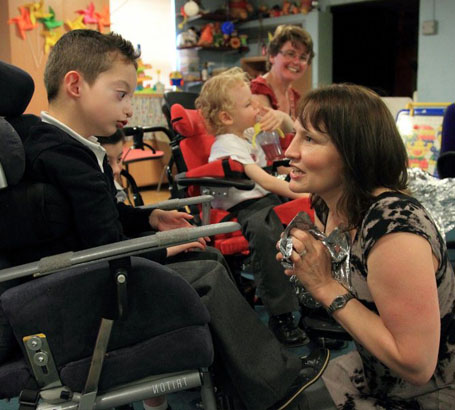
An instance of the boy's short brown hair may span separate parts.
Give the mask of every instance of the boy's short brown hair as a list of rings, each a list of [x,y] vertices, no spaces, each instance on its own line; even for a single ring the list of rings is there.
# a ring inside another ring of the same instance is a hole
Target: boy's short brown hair
[[[137,59],[140,55],[129,41],[114,33],[105,34],[92,30],[85,29],[83,30],[73,30],[63,35],[51,50],[46,66],[44,76],[44,80],[47,92],[48,101],[51,101],[57,97],[64,76],[71,70],[75,70],[81,73],[86,81],[91,85],[95,81],[99,74],[109,69],[115,60],[119,57],[126,62],[131,62],[137,68]]]
[[[228,112],[234,108],[234,103],[229,96],[228,91],[237,85],[242,84],[249,86],[249,79],[247,73],[238,67],[234,67],[211,78],[203,85],[200,95],[196,100],[195,104],[204,119],[206,127],[210,132],[216,135],[222,133],[224,125],[219,118],[219,114],[222,110]]]
[[[276,56],[286,42],[290,41],[294,47],[301,45],[305,47],[308,55],[308,65],[311,65],[312,60],[314,57],[313,41],[311,35],[304,29],[298,26],[292,25],[279,25],[276,29],[272,38],[269,43],[267,50],[269,56]],[[270,63],[267,59],[267,70],[270,70]]]

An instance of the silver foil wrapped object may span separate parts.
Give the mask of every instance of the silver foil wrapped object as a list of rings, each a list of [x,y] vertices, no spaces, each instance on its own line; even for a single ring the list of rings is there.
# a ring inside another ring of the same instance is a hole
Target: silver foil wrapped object
[[[352,291],[351,281],[350,260],[350,251],[351,243],[349,233],[339,228],[334,229],[328,237],[315,226],[306,212],[299,212],[288,225],[284,231],[282,237],[279,242],[279,247],[280,251],[284,257],[281,262],[285,269],[293,269],[293,264],[291,258],[293,247],[292,239],[289,235],[292,228],[297,228],[308,232],[316,239],[321,241],[327,248],[331,257],[332,263],[332,274],[334,278],[350,291]],[[305,290],[303,286],[295,275],[291,275],[290,279],[300,303],[306,307],[313,308],[320,306],[318,302],[314,300],[309,292]]]
[[[422,204],[432,217],[442,236],[449,231],[455,228],[455,178],[438,179],[418,168],[408,168],[408,186],[413,196]]]

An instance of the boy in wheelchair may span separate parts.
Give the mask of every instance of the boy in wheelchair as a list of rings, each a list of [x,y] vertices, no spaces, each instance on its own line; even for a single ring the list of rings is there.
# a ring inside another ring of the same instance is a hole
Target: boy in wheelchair
[[[61,252],[82,249],[118,241],[150,229],[167,230],[188,225],[189,216],[181,212],[149,211],[130,207],[116,202],[112,171],[106,161],[105,152],[92,135],[109,136],[126,124],[131,115],[131,101],[136,85],[136,60],[139,56],[128,41],[115,34],[104,35],[93,30],[74,30],[62,36],[50,53],[45,73],[45,80],[49,102],[49,111],[42,114],[42,123],[30,128],[30,134],[25,143],[28,178],[35,181],[46,182],[59,188],[69,201],[72,211],[73,239],[59,244]],[[205,240],[166,249],[157,254],[144,256],[164,262],[192,285],[209,311],[211,318],[210,328],[217,353],[243,404],[250,410],[291,408],[299,401],[305,388],[317,380],[327,365],[329,354],[326,349],[316,349],[307,357],[298,357],[280,345],[237,290],[222,256],[216,252],[182,252],[195,247],[205,250]]]
[[[127,194],[123,188],[120,183],[122,167],[123,146],[125,139],[124,135],[121,129],[118,129],[114,134],[108,137],[96,137],[106,152],[106,156],[108,163],[112,170],[114,180],[114,184],[117,190],[116,197],[118,202],[126,202],[127,198]]]
[[[245,72],[238,68],[233,68],[212,78],[204,84],[200,95],[196,101],[196,106],[200,111],[210,132],[217,136],[212,146],[209,162],[229,157],[243,164],[246,175],[256,183],[252,191],[242,191],[235,188],[229,188],[227,196],[219,197],[212,202],[213,207],[225,209],[236,216],[248,241],[251,254],[253,272],[261,299],[269,315],[269,326],[281,343],[288,346],[298,346],[309,342],[308,336],[296,325],[292,312],[298,310],[298,302],[292,287],[275,257],[276,244],[283,229],[283,225],[273,210],[274,206],[284,203],[282,197],[294,199],[308,195],[291,192],[287,182],[269,174],[262,168],[267,165],[264,152],[261,147],[254,147],[244,134],[245,130],[255,125],[259,114],[263,114],[261,124],[264,130],[272,129],[280,121],[273,121],[273,111],[268,109],[265,114],[253,100]]]

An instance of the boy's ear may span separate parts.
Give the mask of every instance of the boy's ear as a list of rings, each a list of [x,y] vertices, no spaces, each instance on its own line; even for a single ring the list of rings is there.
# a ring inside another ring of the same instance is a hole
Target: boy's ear
[[[65,92],[69,95],[73,97],[79,97],[81,92],[81,88],[83,80],[82,75],[78,72],[73,70],[68,72],[67,72],[63,80],[63,85]]]
[[[232,125],[233,123],[233,119],[230,114],[226,111],[221,111],[218,113],[218,117],[222,124],[227,125]]]

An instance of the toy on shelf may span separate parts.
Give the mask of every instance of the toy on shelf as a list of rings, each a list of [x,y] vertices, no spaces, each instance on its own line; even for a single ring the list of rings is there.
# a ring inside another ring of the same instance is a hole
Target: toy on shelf
[[[196,31],[194,27],[191,27],[187,30],[182,32],[177,35],[177,48],[194,47],[198,42],[198,37]]]
[[[313,6],[313,0],[301,0],[300,8],[300,12],[303,14],[307,14],[312,10]]]
[[[281,14],[282,15],[287,15],[291,14],[291,10],[290,12],[291,6],[291,2],[287,0],[284,0],[283,3]]]
[[[170,80],[170,85],[176,87],[177,92],[178,91],[182,91],[181,87],[183,86],[184,82],[183,76],[181,72],[177,71],[172,71],[169,76]]]
[[[229,12],[230,16],[234,19],[238,19],[243,20],[247,19],[249,15],[253,12],[253,8],[251,4],[244,0],[230,0],[228,4],[229,6]]]
[[[181,31],[188,20],[188,17],[192,17],[197,15],[198,14],[200,10],[199,6],[195,1],[191,0],[189,0],[181,7],[180,12],[180,13],[183,18],[182,22],[178,24],[178,27]]]
[[[137,61],[138,66],[137,69],[137,82],[136,91],[143,91],[147,88],[150,88],[150,85],[145,85],[144,82],[152,80],[152,77],[146,74],[145,70],[147,69],[151,69],[152,65],[144,63],[140,57]],[[140,45],[138,45],[138,49],[140,49]]]
[[[154,91],[158,93],[163,94],[165,90],[165,86],[160,80],[160,78],[161,70],[157,69],[156,71],[157,73],[157,81],[154,85],[153,87]]]
[[[270,17],[278,17],[282,15],[282,11],[279,5],[275,5],[270,9],[269,13]]]
[[[199,46],[208,47],[212,46],[214,41],[213,37],[214,27],[215,27],[213,23],[208,23],[202,30],[200,36],[198,43],[197,43]]]

